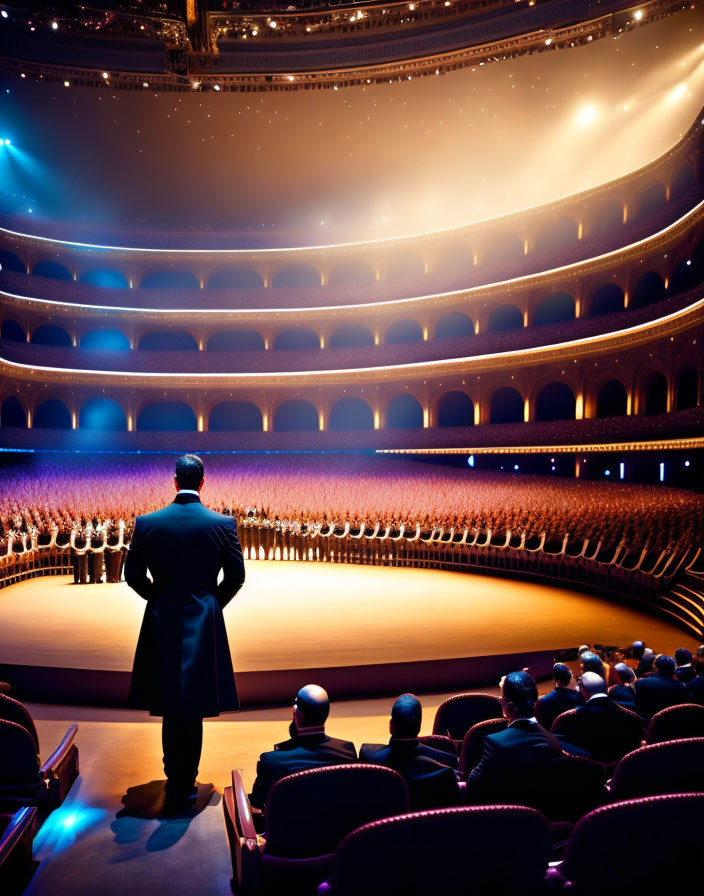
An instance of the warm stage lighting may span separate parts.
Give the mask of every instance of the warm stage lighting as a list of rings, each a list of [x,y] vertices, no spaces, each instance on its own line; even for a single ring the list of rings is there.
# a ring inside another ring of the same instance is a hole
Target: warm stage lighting
[[[587,105],[580,109],[577,115],[577,125],[584,126],[591,124],[597,117],[597,110],[595,106]]]
[[[65,87],[69,87],[70,86],[70,82],[67,80],[66,79],[63,83]]]
[[[58,30],[58,23],[55,21],[54,20],[51,24],[51,28],[54,30]]]
[[[634,19],[637,21],[641,21],[643,17],[643,13],[642,10],[637,10],[634,14]]]
[[[109,73],[107,72],[103,72],[102,75],[103,79],[106,79],[106,81],[109,77]]]

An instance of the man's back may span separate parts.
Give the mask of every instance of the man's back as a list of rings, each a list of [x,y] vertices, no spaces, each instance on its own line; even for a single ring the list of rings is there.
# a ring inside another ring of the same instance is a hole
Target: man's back
[[[540,725],[549,731],[556,718],[563,713],[578,706],[584,705],[584,699],[579,691],[566,687],[559,687],[538,699],[536,707],[536,718]]]
[[[628,752],[638,748],[642,737],[642,730],[640,720],[634,713],[617,704],[606,694],[591,699],[583,706],[556,720],[553,730],[574,745],[586,751],[597,761],[610,762],[619,759]]]
[[[674,678],[669,678],[655,672],[638,680],[635,685],[636,697],[636,710],[642,718],[649,719],[660,710],[679,703],[685,702],[685,686]]]

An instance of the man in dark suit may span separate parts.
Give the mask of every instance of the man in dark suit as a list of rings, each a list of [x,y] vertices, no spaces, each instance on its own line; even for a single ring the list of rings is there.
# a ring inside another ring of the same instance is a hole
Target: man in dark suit
[[[635,711],[635,684],[636,677],[633,668],[625,663],[619,663],[614,666],[614,672],[618,683],[609,688],[608,695],[613,701],[627,709]]]
[[[635,685],[636,697],[636,710],[643,719],[648,720],[657,712],[667,707],[681,703],[686,702],[684,685],[675,678],[675,660],[671,657],[661,654],[655,658],[653,673],[638,679]]]
[[[486,736],[484,750],[480,761],[469,775],[467,789],[470,802],[485,802],[509,797],[513,782],[521,783],[530,777],[531,770],[564,755],[560,744],[556,737],[539,725],[534,715],[538,694],[536,683],[526,671],[509,673],[501,682],[501,702],[504,716],[510,721],[505,730]]]
[[[675,652],[675,660],[676,666],[675,675],[676,679],[686,686],[690,682],[694,680],[696,676],[696,671],[693,665],[693,654],[686,648],[678,648]]]
[[[695,703],[704,706],[704,666],[699,666],[700,674],[685,686],[685,693],[687,702]]]
[[[555,685],[554,689],[540,698],[537,703],[535,715],[539,724],[549,732],[556,717],[569,710],[584,705],[584,699],[580,691],[571,686],[572,678],[572,673],[568,666],[562,663],[556,663],[553,667],[553,673]]]
[[[585,705],[558,717],[552,727],[553,734],[585,751],[595,760],[605,763],[614,762],[641,745],[642,727],[639,716],[617,704],[608,696],[606,683],[602,677],[593,672],[586,672],[580,678],[580,688],[586,701]]]
[[[262,753],[257,764],[257,772],[250,799],[251,805],[256,809],[263,810],[270,790],[278,781],[287,776],[307,769],[356,762],[357,756],[353,743],[328,736],[324,730],[330,707],[328,695],[321,686],[310,684],[298,691],[293,707],[293,719],[289,729],[291,736],[289,740],[275,745],[274,750]]]
[[[419,700],[412,694],[404,694],[397,699],[392,708],[389,728],[391,736],[387,745],[377,744],[362,744],[359,756],[360,761],[382,765],[400,773],[408,785],[411,807],[415,810],[439,807],[457,802],[459,794],[456,776],[453,770],[457,765],[457,756],[420,743],[418,738],[422,719],[422,708]]]
[[[234,519],[214,512],[202,506],[199,495],[204,479],[203,463],[196,455],[186,455],[177,461],[174,481],[177,491],[174,502],[161,510],[137,518],[125,565],[125,580],[147,603],[135,656],[129,700],[132,706],[163,717],[162,736],[166,777],[166,812],[186,810],[195,795],[195,785],[202,746],[202,718],[240,708],[222,611],[244,583],[245,572]],[[218,585],[218,577],[222,569],[224,576]]]

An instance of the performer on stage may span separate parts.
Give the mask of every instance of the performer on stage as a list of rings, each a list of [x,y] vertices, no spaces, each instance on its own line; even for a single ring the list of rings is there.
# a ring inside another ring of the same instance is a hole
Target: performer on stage
[[[186,455],[177,461],[174,481],[177,491],[174,502],[161,510],[137,518],[125,565],[125,580],[147,603],[134,661],[129,703],[163,718],[162,735],[166,778],[166,814],[189,810],[197,793],[195,785],[202,746],[202,719],[240,708],[222,611],[244,583],[245,571],[234,518],[203,508],[199,495],[204,479],[203,463],[196,455]],[[225,575],[218,585],[220,569]]]

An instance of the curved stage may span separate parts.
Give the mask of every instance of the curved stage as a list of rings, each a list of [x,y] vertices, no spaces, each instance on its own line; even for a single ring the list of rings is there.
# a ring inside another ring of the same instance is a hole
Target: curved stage
[[[548,675],[556,653],[588,643],[624,645],[639,637],[668,653],[692,640],[678,629],[643,613],[579,592],[515,580],[432,570],[267,561],[247,562],[247,582],[224,613],[243,707],[289,701],[300,685],[316,680],[337,697],[460,689],[496,683],[503,673],[528,665],[536,678]],[[16,693],[28,699],[73,703],[122,704],[125,700],[144,603],[125,583],[76,586],[70,577],[44,577],[21,582],[0,592],[0,678],[10,680]]]

